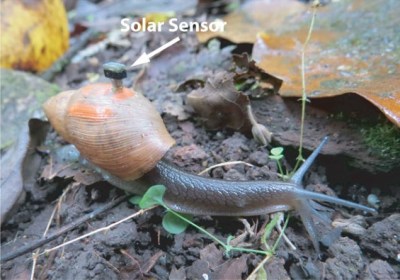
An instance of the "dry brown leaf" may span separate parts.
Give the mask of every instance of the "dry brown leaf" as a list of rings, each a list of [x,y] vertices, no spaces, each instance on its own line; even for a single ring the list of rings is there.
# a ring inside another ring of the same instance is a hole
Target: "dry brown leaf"
[[[251,128],[251,123],[247,117],[246,106],[250,104],[248,96],[245,95],[236,90],[233,83],[233,74],[229,74],[225,72],[220,72],[214,77],[209,79],[206,83],[204,87],[193,91],[187,96],[187,102],[204,120],[207,128],[213,130],[221,129],[225,127],[242,131],[249,132]]]
[[[254,139],[263,145],[267,145],[271,140],[272,133],[263,125],[258,123],[254,115],[250,102],[249,96],[260,98],[264,97],[270,93],[277,93],[282,84],[281,80],[267,73],[255,65],[255,61],[249,59],[247,53],[240,55],[234,55],[233,58],[235,67],[234,72],[225,72],[221,70],[207,80],[204,87],[192,91],[187,97],[187,102],[203,120],[208,129],[215,130],[226,128],[236,130],[248,135],[252,134]],[[242,90],[243,85],[251,87],[245,93]],[[239,90],[234,86],[238,86],[242,89]]]
[[[255,118],[250,102],[249,97],[242,92],[235,89],[233,82],[234,73],[219,72],[213,78],[209,78],[206,83],[204,88],[197,89],[191,92],[187,97],[187,103],[192,106],[196,113],[200,115],[208,129],[215,130],[227,128],[233,129],[249,135],[251,130],[254,139],[263,145],[267,145],[271,140],[272,133],[263,125],[258,123]]]
[[[60,178],[73,178],[75,182],[82,184],[87,186],[104,180],[101,175],[94,171],[89,167],[83,166],[79,161],[79,153],[76,148],[72,145],[66,145],[61,147],[53,148],[50,151],[47,164],[45,165],[41,174],[39,178],[46,181],[50,181],[57,177]]]

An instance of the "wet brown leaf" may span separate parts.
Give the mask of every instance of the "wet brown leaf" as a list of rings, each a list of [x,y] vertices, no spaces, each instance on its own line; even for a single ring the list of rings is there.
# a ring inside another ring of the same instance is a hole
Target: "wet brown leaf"
[[[398,16],[400,2],[393,0],[368,1],[364,0],[334,2],[318,10],[315,26],[306,54],[306,76],[308,97],[312,98],[327,97],[349,93],[356,93],[372,103],[384,113],[386,117],[400,127],[400,67],[398,63],[400,57],[397,49],[400,44],[400,30]],[[219,35],[234,42],[246,42],[255,43],[253,51],[254,58],[259,61],[258,66],[268,72],[284,80],[280,93],[284,96],[301,96],[301,50],[307,34],[311,17],[309,13],[304,13],[306,5],[291,3],[295,1],[287,1],[282,5],[272,1],[258,1],[246,4],[237,12],[226,17],[228,31]],[[261,11],[268,11],[273,8],[279,20],[271,19],[268,13],[261,15]],[[203,41],[203,35],[198,34]]]
[[[238,43],[254,43],[258,32],[264,31],[266,27],[273,29],[279,29],[294,22],[296,17],[306,10],[306,5],[296,0],[283,0],[277,1],[266,0],[262,1],[248,1],[244,4],[236,11],[226,16],[223,20],[227,22],[227,24],[224,32],[203,32],[196,34],[201,42],[205,42],[214,37],[219,36],[228,39],[233,42]]]

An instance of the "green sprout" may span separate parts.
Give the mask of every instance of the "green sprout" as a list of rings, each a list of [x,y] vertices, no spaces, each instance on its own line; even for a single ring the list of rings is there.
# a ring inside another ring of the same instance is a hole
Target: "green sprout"
[[[282,165],[281,160],[284,156],[283,155],[284,148],[282,147],[275,147],[270,150],[270,153],[269,158],[275,160],[277,163],[278,168],[280,177],[286,180],[289,179],[289,174],[284,172],[283,169]]]

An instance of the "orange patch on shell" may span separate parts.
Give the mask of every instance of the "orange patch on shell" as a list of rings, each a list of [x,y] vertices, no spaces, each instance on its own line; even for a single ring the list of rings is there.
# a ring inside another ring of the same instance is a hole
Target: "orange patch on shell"
[[[68,110],[68,116],[82,118],[89,120],[95,121],[97,120],[101,121],[110,117],[113,115],[112,109],[108,107],[96,106],[85,104],[78,104],[71,106]]]
[[[116,100],[124,100],[128,98],[132,97],[136,94],[133,91],[127,88],[123,88],[118,90],[114,93],[113,98]]]

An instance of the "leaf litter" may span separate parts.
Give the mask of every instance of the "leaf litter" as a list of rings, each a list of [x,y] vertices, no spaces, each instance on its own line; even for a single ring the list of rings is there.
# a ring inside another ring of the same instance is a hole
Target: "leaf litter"
[[[371,2],[363,0],[356,1],[341,1],[335,2],[318,9],[317,20],[306,55],[306,74],[308,97],[313,98],[331,97],[347,93],[356,93],[370,102],[380,110],[393,123],[400,127],[400,67],[398,63],[400,59],[398,48],[400,44],[400,26],[398,18],[399,2],[395,0],[383,0]],[[287,0],[279,4],[272,1],[250,1],[243,5],[241,9],[223,19],[228,22],[227,31],[218,35],[235,43],[249,42],[254,44],[253,52],[260,68],[284,80],[280,93],[283,97],[301,97],[300,57],[302,45],[307,34],[309,23],[309,17],[306,12],[307,6],[297,1]],[[216,35],[201,33],[197,35],[201,41],[206,41]]]
[[[192,240],[178,250],[170,250],[166,260],[163,256],[155,263],[151,257],[160,249],[167,250],[180,242],[181,236],[167,236],[155,221],[159,220],[160,211],[156,211],[131,223],[128,228],[138,226],[138,232],[134,236],[118,230],[109,231],[105,237],[96,237],[81,244],[76,244],[70,248],[66,247],[63,253],[66,258],[60,258],[58,265],[52,264],[58,270],[48,271],[48,275],[54,278],[60,278],[65,277],[64,268],[78,277],[86,278],[95,276],[108,277],[115,277],[122,276],[128,278],[138,276],[137,268],[118,275],[118,269],[114,271],[109,267],[114,265],[122,271],[126,263],[132,263],[132,259],[129,255],[138,260],[143,264],[147,261],[152,260],[151,271],[144,277],[172,277],[172,272],[165,270],[171,265],[178,268],[174,272],[182,278],[194,275],[204,277],[198,272],[204,272],[207,267],[203,260],[198,261],[199,252],[209,242],[198,234],[191,232],[185,233],[184,238]],[[301,259],[312,253],[306,249],[310,246],[306,237],[302,234],[289,228],[288,232],[289,238],[298,242],[303,250],[290,256],[284,245],[277,254],[276,261],[267,265],[268,276],[274,275],[273,272],[279,270],[281,275],[289,273],[294,278],[298,269],[297,274],[300,278],[305,276],[304,272],[312,272],[314,262],[303,264]],[[263,123],[272,123],[271,128],[273,132],[277,131],[276,139],[281,140],[283,135],[279,130],[275,130],[278,126],[273,116],[264,112],[264,105],[268,103],[276,115],[279,111],[271,100],[277,100],[278,107],[287,113],[278,122],[284,126],[283,130],[290,130],[291,126],[287,123],[287,119],[293,118],[292,121],[296,119],[296,114],[292,115],[294,105],[287,108],[287,104],[280,101],[279,96],[273,95],[266,95],[263,100],[255,101],[255,113]],[[175,89],[187,79],[178,76],[171,79],[170,72],[160,76],[156,75],[147,78],[139,85],[156,86],[152,89],[144,91],[155,101],[162,97],[163,92],[171,90],[171,94],[176,94]],[[260,262],[260,257],[249,255],[243,255],[239,257],[235,256],[230,260],[226,261],[219,271],[215,271],[222,278],[230,277],[239,278]],[[205,134],[194,121],[195,126],[189,137],[200,144],[207,143],[203,148],[206,153],[213,148],[221,146],[221,138],[233,140],[242,139],[240,134],[219,133],[213,134]],[[206,81],[215,74],[212,58],[204,62],[197,57],[198,53],[194,51],[189,53],[185,58],[185,62],[194,59],[202,66],[197,69],[191,77],[202,81]],[[246,160],[250,151],[258,149],[251,139],[243,139],[243,144],[239,151],[233,146],[224,141],[233,151],[224,157],[240,154],[240,159]],[[118,217],[131,213],[132,209],[124,206],[112,211],[105,217],[88,225],[94,227],[102,226],[104,222],[113,222]],[[233,221],[227,221],[217,218],[217,223],[212,225],[212,230],[222,236],[228,228],[233,228]],[[174,128],[174,133],[179,135],[182,122],[178,121],[165,111],[159,110],[163,112],[168,126]],[[217,68],[229,71],[230,64],[219,58],[224,55],[219,48],[213,53],[215,61],[220,63]],[[257,178],[257,170],[237,167],[236,171],[243,177],[251,179]],[[79,192],[79,204],[86,206],[97,202],[88,197],[83,187]],[[195,162],[190,158],[183,158],[184,166],[201,165]],[[353,243],[354,259],[358,259],[360,254],[357,245]],[[365,271],[357,270],[357,275],[351,273],[345,276],[353,277],[365,275]],[[277,170],[269,163],[264,167],[275,174]],[[341,252],[334,253],[336,259],[342,258],[348,251]],[[319,115],[311,108],[310,119],[316,114],[318,118],[325,118],[323,114]],[[120,253],[119,245],[124,247],[128,255]],[[15,263],[25,267],[26,258]],[[21,231],[25,230],[25,225],[19,222]],[[72,238],[80,233],[73,232],[68,237]],[[211,222],[205,217],[203,221],[206,225]],[[320,175],[321,169],[311,173]],[[203,162],[212,160],[213,155],[209,159],[203,158]],[[87,63],[83,60],[80,65],[85,67]],[[311,136],[318,139],[318,128],[316,134]],[[326,263],[315,261],[318,266]],[[326,277],[332,277],[331,269]],[[319,130],[324,130],[326,126],[322,125]],[[185,107],[185,101],[183,97],[181,102]],[[384,265],[390,266],[386,261],[382,261]],[[185,113],[193,114],[185,108]],[[11,229],[5,231],[10,236]],[[114,57],[119,53],[114,53],[110,56]],[[230,58],[230,51],[225,57]],[[25,241],[33,239],[28,236]],[[166,89],[159,85],[167,85]],[[22,219],[15,217],[17,222]],[[205,75],[200,70],[204,68]],[[160,70],[164,66],[159,64]],[[214,158],[221,158],[219,154]],[[278,264],[275,268],[271,264]],[[181,71],[179,76],[184,77]],[[97,256],[92,259],[93,253]],[[185,122],[191,121],[190,117]],[[36,217],[32,217],[34,223]],[[255,96],[260,94],[256,91]],[[371,251],[377,250],[372,247]],[[167,64],[165,68],[171,67]],[[252,80],[250,87],[254,84]],[[313,145],[311,141],[309,148]],[[95,64],[89,67],[94,68]],[[88,261],[78,261],[83,259]],[[297,133],[295,129],[293,134]]]

